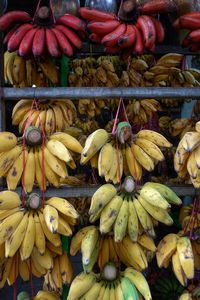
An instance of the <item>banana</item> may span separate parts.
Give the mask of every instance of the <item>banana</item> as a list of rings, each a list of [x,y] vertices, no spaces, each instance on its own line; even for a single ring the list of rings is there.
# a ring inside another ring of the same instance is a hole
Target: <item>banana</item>
[[[98,260],[98,264],[101,271],[102,271],[106,263],[108,263],[110,260],[110,256],[109,249],[110,251],[109,245],[109,241],[108,237],[106,237],[102,239],[101,240],[99,254]]]
[[[150,141],[157,145],[157,146],[162,147],[166,147],[168,148],[172,146],[172,144],[167,141],[167,139],[157,132],[150,130],[145,129],[138,132],[137,137],[138,138],[142,138]]]
[[[43,210],[44,218],[47,226],[49,230],[53,233],[57,233],[58,229],[58,214],[57,210],[53,207],[49,205],[45,205],[44,209]]]
[[[156,248],[157,249],[154,242],[152,238],[151,238],[145,233],[143,233],[140,237],[139,235],[138,242],[143,248],[144,248],[152,252],[156,252]]]
[[[118,283],[117,281],[117,286],[115,288],[115,299],[118,300],[125,300],[122,290],[121,283],[121,279],[119,279]]]
[[[55,128],[55,118],[54,113],[52,109],[53,108],[48,108],[46,112],[45,128],[45,131],[48,136],[52,134],[54,132]]]
[[[80,163],[83,164],[84,164],[106,143],[107,143],[109,136],[107,132],[103,129],[98,129],[91,134],[90,134],[86,140],[85,145],[82,151],[81,155],[81,159]]]
[[[180,300],[192,300],[192,296],[189,292],[185,292],[177,299]]]
[[[121,242],[124,237],[126,234],[128,222],[129,210],[128,199],[125,197],[123,200],[122,204],[119,210],[119,212],[115,221],[114,226],[114,238],[115,242]]]
[[[119,212],[121,206],[123,202],[123,198],[119,195],[115,195],[111,200],[103,209],[101,212],[100,221],[100,232],[103,234],[110,232],[115,221]]]
[[[8,132],[7,132],[3,131],[5,132],[0,132],[0,152],[6,152],[14,148],[17,144],[17,138],[14,133]]]
[[[79,230],[73,237],[71,241],[70,248],[70,254],[71,256],[75,256],[78,251],[80,250],[81,246],[82,240],[89,230],[93,229],[96,227],[92,225],[88,226],[87,226]]]
[[[171,204],[180,205],[182,204],[182,200],[178,197],[174,191],[165,185],[163,184],[151,182],[146,182],[144,186],[149,186],[157,190],[161,195],[164,198]]]
[[[98,168],[99,176],[101,176],[105,177],[106,173],[107,175],[112,165],[113,161],[113,155],[114,149],[111,143],[106,143],[101,149],[99,153],[98,164]]]
[[[16,208],[20,206],[21,204],[21,200],[18,194],[14,192],[10,191],[3,191],[1,192],[0,193],[0,210],[7,210]]]
[[[57,234],[53,234],[48,228],[44,219],[43,213],[42,211],[38,211],[38,215],[42,229],[48,241],[49,240],[55,247],[59,247],[61,244],[61,240],[59,235]]]
[[[194,277],[194,257],[191,243],[188,237],[180,237],[177,243],[177,251],[179,256],[180,262],[181,265],[185,274],[188,279],[193,279]]]
[[[53,268],[51,273],[52,277],[53,280],[59,291],[60,290],[62,289],[62,278],[60,270],[59,258],[57,257],[55,258],[54,259]]]
[[[122,277],[121,280],[121,286],[123,294],[124,299],[137,300],[139,300],[139,296],[134,284],[133,285],[131,281],[130,281],[128,277]]]
[[[68,253],[63,253],[63,254],[59,256],[59,262],[60,270],[62,278],[63,285],[64,284],[70,284],[72,282],[73,276],[73,270],[71,262],[67,254]]]
[[[24,215],[24,211],[22,210],[20,211],[14,212],[13,214],[5,218],[0,224],[0,244],[3,244],[14,232],[21,221]]]
[[[72,136],[66,133],[62,132],[57,132],[53,134],[48,138],[53,139],[60,141],[66,148],[74,152],[81,154],[81,153],[83,149],[80,143]]]
[[[28,154],[28,155],[25,167],[23,173],[23,184],[26,192],[29,193],[32,191],[34,183],[35,177],[35,161],[34,150],[31,148]]]
[[[141,197],[139,195],[138,198],[133,198],[133,202],[137,215],[138,219],[140,223],[144,229],[150,236],[155,237],[155,232],[154,230],[152,221],[149,214],[146,210],[146,206],[145,209],[140,202]],[[139,227],[138,229],[138,234],[139,232]]]
[[[162,267],[165,262],[166,261],[174,254],[177,248],[178,236],[175,234],[171,233],[171,234],[166,235],[160,242],[157,247],[156,257],[157,259],[157,263],[160,268]]]
[[[26,232],[28,221],[28,212],[26,212],[23,217],[21,221],[12,235],[6,240],[5,245],[5,257],[13,257],[19,248],[24,238]]]
[[[67,163],[71,162],[73,159],[69,151],[61,142],[57,140],[52,139],[48,141],[46,145],[47,145],[48,150],[55,156],[59,159],[65,161]]]
[[[42,300],[46,299],[51,300],[59,300],[59,298],[56,293],[48,291],[39,291],[35,297],[34,296],[33,300]]]
[[[145,151],[148,155],[154,159],[161,161],[165,160],[164,159],[164,155],[163,154],[157,145],[150,141],[146,139],[138,138],[136,138],[135,143],[137,145]]]
[[[151,300],[152,298],[149,286],[143,274],[142,273],[137,271],[132,268],[128,267],[130,268],[126,268],[124,272],[124,276],[129,279],[132,283],[142,295],[143,296],[145,300]]]
[[[99,236],[99,232],[96,227],[93,229],[92,229],[86,233],[86,234],[83,238],[81,245],[82,259],[82,261],[84,265],[88,265],[90,262],[92,253],[98,240]]]
[[[186,286],[187,284],[187,278],[184,272],[180,262],[178,251],[176,250],[174,254],[172,256],[172,265],[173,271],[176,277],[183,286]]]
[[[78,299],[82,296],[89,290],[90,290],[93,285],[95,284],[96,280],[96,278],[94,274],[92,273],[89,274],[81,273],[77,276],[76,276],[71,285],[70,288],[68,296],[68,300],[73,300]]]
[[[154,163],[151,157],[141,148],[137,145],[133,143],[131,146],[131,149],[135,158],[141,166],[145,169],[149,171],[152,171],[154,168]]]
[[[140,268],[141,270],[145,270],[148,266],[147,258],[146,257],[144,252],[142,248],[138,243],[134,242],[133,243],[127,235],[123,240],[122,243],[126,249],[129,253],[128,254],[132,259],[132,261],[136,263]]]
[[[32,211],[31,213],[30,211],[28,218],[28,223],[25,234],[20,247],[20,251],[21,259],[24,260],[28,259],[31,255],[31,253],[33,249],[35,241],[35,224]]]
[[[100,293],[100,291],[102,286],[101,282],[95,282],[91,288],[81,297],[81,300],[97,299]]]
[[[49,80],[54,84],[58,84],[59,80],[59,76],[58,71],[56,67],[52,61],[49,59],[47,58],[43,60],[39,60],[38,63],[38,64],[42,71]]]
[[[112,262],[117,263],[119,262],[119,258],[115,249],[114,243],[115,245],[115,243],[112,236],[110,236],[108,237],[109,247],[109,260]]]
[[[173,224],[173,220],[172,219],[166,210],[157,207],[152,205],[148,202],[146,201],[140,196],[138,199],[143,207],[153,218],[162,223],[169,226]]]
[[[36,148],[34,154],[35,156],[35,176],[36,182],[38,185],[41,191],[45,191],[46,189],[46,185],[45,168],[45,163],[42,169],[40,165],[39,153],[37,149]]]
[[[128,233],[131,240],[131,241],[136,242],[138,238],[139,227],[138,222],[138,218],[137,213],[135,208],[134,203],[132,199],[129,199],[128,204],[129,208],[128,225]]]
[[[70,226],[67,221],[60,216],[59,215],[58,222],[58,230],[57,230],[59,234],[61,234],[65,236],[71,236],[72,234],[72,230]]]
[[[84,272],[89,273],[91,272],[94,266],[98,259],[100,248],[101,245],[100,238],[99,238],[96,243],[91,255],[91,257],[89,263],[90,264],[84,264],[83,262],[83,268]]]
[[[136,181],[140,181],[142,177],[142,167],[138,161],[136,159],[131,149],[132,148],[127,146],[125,152],[126,150],[126,159],[127,163],[130,173]]]
[[[13,65],[12,68],[12,77],[15,84],[17,84],[17,85],[26,80],[26,63],[24,59],[18,55],[16,55],[14,59]]]
[[[118,163],[117,152],[115,148],[114,147],[113,145],[113,155],[112,164],[110,169],[106,175],[105,174],[105,178],[106,182],[111,181],[113,182],[114,179],[116,174],[117,174],[118,170]]]
[[[27,263],[26,261],[21,261],[23,260],[19,259],[19,273],[21,277],[24,281],[29,281],[30,274]]]
[[[3,273],[2,271],[0,282],[0,288],[2,289],[4,286],[6,282],[6,281],[9,276],[11,270],[13,258],[7,258],[2,267]]]
[[[190,155],[187,161],[187,170],[189,174],[192,179],[196,179],[198,175],[198,170],[196,162],[194,150],[191,154],[190,152]]]
[[[182,145],[184,149],[188,152],[192,152],[196,147],[200,145],[200,134],[197,132],[187,132],[182,139]]]
[[[45,163],[49,165],[49,166],[59,177],[63,178],[67,177],[67,172],[65,164],[63,165],[61,160],[57,158],[49,151],[47,147],[44,147],[44,149]]]
[[[34,261],[37,261],[39,265],[42,265],[40,266],[47,270],[52,270],[53,268],[53,259],[51,254],[49,250],[46,247],[44,254],[42,255],[39,253],[36,247],[33,247],[31,255],[31,257],[34,257]]]
[[[45,236],[41,225],[40,222],[39,218],[37,214],[34,214],[35,230],[35,246],[41,255],[43,255],[45,251],[46,247],[46,245]]]
[[[16,212],[19,212],[20,210],[20,209],[18,206],[17,208],[6,210],[0,210],[0,221],[2,221]]]
[[[72,204],[71,204],[65,199],[57,197],[52,197],[46,201],[46,205],[47,204],[54,207],[56,209],[63,214],[67,216],[72,217],[76,219],[80,216],[78,214]]]
[[[157,190],[152,187],[148,185],[144,185],[140,191],[140,195],[145,201],[150,203],[150,204],[159,208],[166,209],[172,206],[170,204],[165,199]]]
[[[3,152],[0,157],[0,177],[5,176],[14,163],[17,158],[18,158],[22,151],[22,147],[17,145],[15,147],[10,150],[6,152]]]

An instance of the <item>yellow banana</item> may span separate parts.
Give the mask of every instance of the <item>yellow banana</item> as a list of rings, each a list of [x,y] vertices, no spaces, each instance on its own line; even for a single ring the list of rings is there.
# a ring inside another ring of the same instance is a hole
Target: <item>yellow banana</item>
[[[44,147],[44,149],[45,163],[49,165],[49,166],[56,174],[62,178],[68,177],[67,176],[67,171],[65,165],[63,167],[62,161],[54,156],[48,149],[47,147]]]
[[[140,147],[137,145],[133,143],[131,146],[131,149],[135,158],[140,165],[145,169],[149,171],[152,171],[154,168],[154,162],[150,156]]]
[[[176,250],[174,254],[172,256],[172,265],[173,271],[176,277],[183,286],[186,286],[187,284],[187,278],[182,268],[177,250]]]
[[[43,268],[47,270],[51,270],[53,267],[53,259],[51,254],[49,250],[47,248],[45,251],[43,255],[41,255],[38,251],[36,247],[33,247],[31,255],[31,257],[34,257],[34,261],[37,261]]]
[[[40,254],[43,255],[45,251],[46,247],[45,235],[44,234],[39,218],[37,214],[35,212],[34,216],[35,228],[35,246]]]
[[[33,217],[33,213],[31,212],[30,211],[28,218],[28,223],[26,231],[20,247],[20,251],[21,259],[24,260],[28,259],[31,255],[32,250],[34,246],[35,240],[35,222]]]
[[[57,230],[59,234],[61,234],[65,236],[71,236],[72,234],[72,230],[70,226],[67,221],[60,216],[59,215],[58,222],[58,230]]]
[[[18,194],[14,192],[10,191],[4,191],[0,192],[0,210],[7,210],[19,207],[21,204],[21,200]]]
[[[25,168],[22,177],[23,175],[24,187],[26,192],[29,193],[32,191],[34,183],[35,177],[35,161],[34,150],[32,149],[30,149],[27,159]]]
[[[139,229],[138,226],[138,218],[137,213],[135,208],[134,203],[131,198],[130,200],[129,198],[128,204],[129,208],[128,225],[128,233],[131,240],[131,241],[136,242],[138,238]]]
[[[121,242],[124,237],[126,234],[128,222],[129,211],[129,207],[127,198],[125,197],[123,200],[122,204],[119,210],[119,212],[115,221],[114,226],[114,238],[115,242]]]
[[[138,138],[136,138],[135,143],[137,145],[145,151],[148,155],[154,159],[161,161],[164,160],[164,156],[160,149],[157,145],[150,141],[146,139]]]
[[[64,253],[60,256],[59,257],[59,262],[60,270],[62,278],[63,285],[64,284],[70,284],[72,282],[73,276],[73,270],[71,262],[67,254],[68,253]]]
[[[152,238],[151,238],[145,233],[143,233],[140,237],[139,235],[138,242],[143,248],[144,248],[152,252],[155,252],[157,248],[156,247],[154,242]]]
[[[6,152],[10,150],[16,146],[17,144],[17,138],[14,133],[8,132],[0,132],[0,152]]]
[[[75,256],[78,251],[80,250],[81,246],[82,240],[89,230],[93,229],[96,227],[92,225],[89,226],[85,227],[79,230],[73,237],[71,241],[70,248],[70,255]]]
[[[166,138],[157,132],[150,130],[144,129],[146,130],[142,130],[138,132],[137,137],[140,138],[146,139],[152,142],[158,146],[161,147],[170,147],[172,146],[171,143],[168,142]]]
[[[170,258],[175,252],[177,248],[178,236],[175,234],[171,233],[171,234],[166,235],[160,242],[157,247],[156,257],[157,259],[157,263],[160,268],[162,267],[164,262]]]
[[[54,139],[59,141],[68,149],[72,151],[77,153],[81,153],[83,148],[82,147],[80,143],[79,143],[77,139],[76,139],[72,136],[66,133],[62,132],[56,132],[50,136],[50,139]]]
[[[200,145],[200,133],[193,131],[195,132],[188,132],[183,136],[182,141],[182,145],[184,149],[188,152],[192,152],[196,147]]]
[[[97,242],[99,237],[99,232],[96,227],[93,229],[92,229],[86,233],[87,234],[83,237],[81,245],[82,259],[82,261],[84,265],[88,265],[90,262],[91,256]]]
[[[52,197],[46,201],[46,205],[47,204],[51,206],[52,206],[58,210],[58,211],[67,216],[72,217],[77,219],[79,216],[73,205],[71,204],[65,199],[57,197]]]
[[[107,143],[105,144],[104,144],[99,153],[98,164],[98,168],[99,176],[105,176],[109,171],[112,165],[113,161],[113,155],[114,149],[111,143]]]
[[[140,195],[145,201],[150,203],[152,205],[160,208],[165,209],[169,208],[171,206],[168,202],[155,188],[150,186],[151,185],[144,185],[140,191]]]
[[[45,205],[43,211],[45,221],[48,228],[52,233],[56,233],[58,229],[58,220],[59,216],[58,215],[58,211],[53,207],[49,205]]]
[[[127,163],[130,173],[136,181],[140,181],[142,177],[142,167],[138,161],[136,159],[131,149],[132,148],[127,146],[125,152],[126,150],[126,159]]]
[[[38,185],[41,191],[45,191],[46,189],[46,185],[45,168],[45,164],[44,167],[43,171],[40,165],[40,163],[38,149],[35,149],[34,156],[35,154],[35,176],[36,182]]]
[[[73,159],[69,151],[61,142],[57,140],[52,139],[48,141],[46,145],[48,149],[51,153],[59,159],[65,161],[67,163],[71,162]]]
[[[177,251],[179,256],[180,262],[181,265],[185,274],[188,279],[193,279],[194,277],[194,257],[191,243],[188,237],[181,237],[178,239],[177,246]]]
[[[68,300],[72,300],[77,299],[84,295],[93,285],[96,281],[96,278],[94,274],[92,273],[89,274],[81,273],[77,276],[76,276],[71,285],[70,288],[68,296]]]
[[[5,176],[14,163],[17,158],[18,158],[22,151],[22,147],[17,145],[15,147],[10,150],[6,152],[3,152],[0,157],[0,177]]]

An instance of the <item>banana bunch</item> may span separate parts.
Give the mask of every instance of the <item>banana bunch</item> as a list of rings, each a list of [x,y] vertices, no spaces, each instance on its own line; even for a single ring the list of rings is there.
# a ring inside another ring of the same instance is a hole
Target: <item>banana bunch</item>
[[[169,124],[169,131],[171,135],[171,136],[175,137],[180,135],[180,139],[181,137],[182,139],[186,132],[191,131],[195,131],[194,125],[195,125],[193,121],[190,119],[184,118],[180,118],[182,119],[176,119],[172,120]]]
[[[168,116],[164,115],[166,116],[162,116],[159,118],[159,122],[158,123],[160,132],[166,136],[170,135],[169,134],[169,125],[172,119],[170,116]]]
[[[117,271],[115,265],[111,264],[107,264],[104,268],[104,274],[99,274],[91,273],[87,274],[85,273],[81,273],[75,277],[70,287],[68,298],[68,300],[84,299],[87,300],[104,299],[108,300],[115,299],[126,299],[124,300],[133,299],[140,299],[151,300],[152,298],[149,286],[143,274],[135,269],[130,267],[125,269],[125,271],[120,273],[117,275]],[[111,276],[111,271],[113,273]]]
[[[127,106],[126,105],[126,110],[128,118],[131,122],[133,124],[140,124],[142,125],[148,123],[152,118],[154,113],[161,110],[161,107],[158,101],[154,99],[144,99],[142,100],[130,100]]]
[[[4,78],[6,82],[8,82],[15,87],[30,87],[34,85],[40,87],[49,86],[49,80],[51,84],[57,85],[59,82],[59,73],[57,68],[55,64],[48,58],[44,58],[37,60],[33,58],[27,59],[21,57],[15,52],[11,52],[6,51],[4,54]]]
[[[163,107],[170,108],[177,108],[181,106],[184,102],[189,102],[189,100],[172,98],[168,98],[166,99],[162,99],[160,100]]]
[[[178,280],[183,286],[187,286],[187,281],[194,278],[194,271],[195,267],[193,250],[190,240],[187,236],[180,236],[174,233],[170,233],[163,238],[159,243],[157,247],[156,257],[159,268],[163,267],[167,268],[171,260],[172,262],[173,272]]]
[[[192,300],[193,299],[192,294],[191,295],[188,291],[184,291],[180,296],[178,299],[179,300]]]
[[[4,191],[0,193],[1,204],[0,209],[0,229],[1,245],[4,244],[5,252],[5,257],[8,258],[13,257],[19,248],[21,258],[23,261],[35,254],[36,257],[42,257],[48,251],[47,242],[53,245],[53,249],[61,246],[60,234],[67,236],[71,236],[73,227],[77,222],[79,215],[75,209],[66,199],[55,197],[50,198],[46,200],[44,205],[42,205],[40,197],[36,193],[31,194],[27,200],[20,199],[17,193],[10,191]]]
[[[32,101],[26,99],[22,99],[14,106],[12,114],[12,125],[19,125],[19,132],[22,134],[26,126],[27,122],[31,125],[41,128],[42,127],[47,135],[51,134],[58,131],[62,131],[66,126],[71,126],[75,122],[76,116],[76,108],[71,100],[53,99],[55,100],[40,100],[38,103],[38,108],[32,108]]]
[[[89,212],[90,218],[90,222],[94,222],[98,219],[100,219],[100,230],[101,234],[106,234],[113,230],[114,234],[114,239],[117,243],[122,241],[127,233],[131,241],[136,242],[138,239],[140,230],[146,232],[150,237],[155,237],[154,225],[160,222],[168,225],[172,225],[173,221],[168,213],[168,209],[172,206],[170,204],[181,205],[181,199],[169,188],[162,184],[147,182],[140,190],[131,195],[118,193],[115,187],[110,184],[104,184],[96,191],[92,197]]]
[[[80,99],[78,102],[78,108],[77,106],[78,111],[81,115],[85,115],[89,118],[94,118],[95,116],[99,116],[101,113],[102,107],[103,109],[106,105],[106,101],[105,101],[102,99],[93,100],[89,99]]]
[[[41,291],[37,291],[39,292],[35,295],[37,296],[34,296],[32,300],[42,300],[46,299],[51,300],[59,300],[61,299],[59,295],[56,293],[42,290]]]
[[[174,157],[174,167],[179,176],[180,177],[185,179],[185,178],[189,177],[194,187],[199,188],[200,186],[200,180],[199,161],[200,157],[199,153],[200,147],[200,122],[197,122],[195,126],[195,131],[190,131],[186,133],[185,134],[179,143]]]
[[[73,158],[73,153],[81,153],[82,147],[76,139],[66,133],[58,132],[51,135],[46,140],[44,145],[42,145],[42,139],[40,134],[37,130],[37,128],[29,127],[27,130],[29,137],[33,133],[35,139],[35,133],[38,134],[39,140],[33,140],[37,146],[32,146],[35,144],[28,145],[30,141],[26,140],[26,144],[24,147],[22,139],[17,142],[17,138],[12,133],[6,132],[0,132],[0,140],[3,143],[0,148],[0,176],[5,177],[7,182],[8,189],[15,190],[20,181],[22,181],[25,191],[28,193],[32,191],[34,184],[37,184],[41,190],[46,190],[47,182],[58,188],[61,185],[60,178],[65,178],[68,176],[67,169],[67,164],[70,168],[75,169],[76,165]],[[8,141],[9,136],[10,140]]]
[[[189,205],[183,206],[180,210],[179,217],[179,221],[181,225],[183,230],[187,232],[192,231],[197,228],[199,227],[200,217],[200,211],[199,213],[197,206],[195,210],[196,211],[198,211],[193,215],[192,213],[194,209],[193,203]]]
[[[99,126],[97,122],[94,118],[76,118],[75,125],[82,130],[83,134],[87,134],[87,135],[100,128],[99,127]],[[88,114],[88,110],[86,114],[87,116]]]
[[[72,282],[73,276],[73,270],[72,265],[66,252],[63,253],[58,255],[53,258],[53,268],[50,270],[48,270],[44,277],[44,283],[43,288],[48,291],[55,292],[62,295],[63,285],[68,285]]]
[[[92,271],[94,266],[97,262],[100,269],[102,271],[105,264],[109,262],[112,262],[119,266],[121,261],[127,266],[131,266],[140,271],[145,270],[148,266],[148,262],[151,261],[155,253],[156,249],[153,239],[149,237],[146,233],[141,230],[141,234],[137,242],[132,242],[129,236],[126,236],[121,242],[117,243],[115,242],[114,238],[111,234],[102,236],[99,231],[97,227],[91,225],[83,228],[76,233],[72,239],[71,243],[70,252],[72,256],[76,255],[80,249],[82,253],[82,262],[84,271],[88,273]]]

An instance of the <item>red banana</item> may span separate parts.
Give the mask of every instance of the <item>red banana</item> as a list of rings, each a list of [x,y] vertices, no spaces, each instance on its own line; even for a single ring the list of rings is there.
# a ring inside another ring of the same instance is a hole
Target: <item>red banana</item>
[[[180,18],[177,18],[173,23],[172,25],[175,30],[179,30],[180,28]]]
[[[69,57],[73,56],[73,49],[68,39],[64,33],[58,29],[57,28],[53,28],[51,29],[55,35],[57,39],[58,44],[63,53],[64,54]]]
[[[8,29],[12,26],[13,23],[17,22],[24,23],[22,22],[27,22],[31,21],[32,18],[31,17],[27,12],[21,11],[11,11],[6,13],[0,17],[0,31],[4,31]]]
[[[199,29],[192,31],[188,34],[187,38],[190,42],[191,41],[195,43],[199,43],[200,41],[200,29]]]
[[[118,41],[118,45],[122,48],[130,47],[134,45],[136,39],[136,35],[135,26],[131,25],[128,24],[125,33],[121,35]]]
[[[109,54],[119,54],[121,52],[121,48],[118,46],[114,46],[116,47],[106,47],[104,48],[104,52],[108,53]]]
[[[79,10],[80,16],[85,19],[89,21],[91,21],[95,20],[97,23],[97,21],[102,22],[109,20],[114,20],[116,19],[115,15],[114,15],[110,13],[105,12],[94,9],[93,8],[81,7]]]
[[[77,48],[80,49],[82,46],[82,42],[79,37],[78,34],[63,25],[56,25],[56,27],[55,28],[59,30],[68,38],[72,45],[73,45]]]
[[[144,51],[144,44],[141,32],[140,31],[137,27],[138,26],[135,26],[136,34],[136,38],[135,45],[133,51],[134,54],[138,55],[142,55]]]
[[[102,40],[102,44],[106,47],[112,47],[116,45],[117,45],[119,37],[124,34],[124,33],[126,30],[126,25],[122,23],[122,24],[119,25],[115,30],[108,34],[104,36],[104,38]]]
[[[15,31],[10,38],[7,44],[7,48],[9,52],[12,52],[17,50],[22,40],[26,33],[32,29],[32,25],[30,24],[23,24],[15,30]]]
[[[86,26],[85,22],[79,18],[75,16],[68,14],[66,14],[64,15],[59,18],[58,17],[57,24],[61,24],[67,26],[68,26],[73,29],[79,31],[84,31]]]
[[[192,43],[189,48],[190,51],[195,52],[199,51],[200,49],[200,44],[198,43]]]
[[[14,26],[5,36],[3,40],[3,44],[7,44],[8,41],[12,35],[15,31],[21,24],[18,24]]]
[[[93,34],[90,34],[89,39],[94,43],[101,44],[102,39],[103,38],[95,33],[91,33]]]
[[[184,15],[179,18],[179,25],[181,29],[195,30],[200,28],[200,17],[196,18],[195,18],[192,16]]]
[[[107,20],[109,21],[101,22],[90,22],[87,26],[89,30],[93,33],[95,33],[99,35],[103,36],[113,31],[116,27],[120,25],[120,22],[116,20]]]
[[[47,28],[45,29],[46,41],[46,46],[49,53],[52,57],[59,57],[61,56],[61,52],[59,48],[58,42],[55,34],[52,30],[52,29]]]
[[[35,34],[38,28],[33,27],[33,28],[26,33],[21,42],[18,50],[18,54],[23,57],[27,56],[31,53],[32,49],[32,45],[34,37]]]
[[[176,6],[172,1],[168,0],[151,0],[153,1],[149,1],[142,5],[140,9],[140,13],[143,14],[149,15],[153,14],[164,13],[174,12],[176,10]]]
[[[33,54],[35,57],[39,57],[43,55],[44,54],[46,41],[45,30],[44,28],[38,28],[34,36],[32,44],[32,50]]]
[[[163,26],[161,22],[155,18],[150,16],[151,19],[154,24],[156,32],[156,40],[158,43],[162,43],[164,40],[165,36],[165,32]]]
[[[143,15],[139,17],[137,21],[137,24],[143,35],[144,44],[146,49],[150,50],[155,44],[156,38],[156,30],[153,22],[149,16],[148,16]]]

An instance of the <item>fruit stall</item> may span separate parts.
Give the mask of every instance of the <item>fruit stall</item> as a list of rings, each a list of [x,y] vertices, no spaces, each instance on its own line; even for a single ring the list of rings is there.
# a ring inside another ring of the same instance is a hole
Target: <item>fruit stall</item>
[[[27,300],[128,300],[197,300],[200,296],[200,94],[200,2],[185,0],[46,0],[30,1],[2,0],[0,4],[0,130],[0,299]]]

